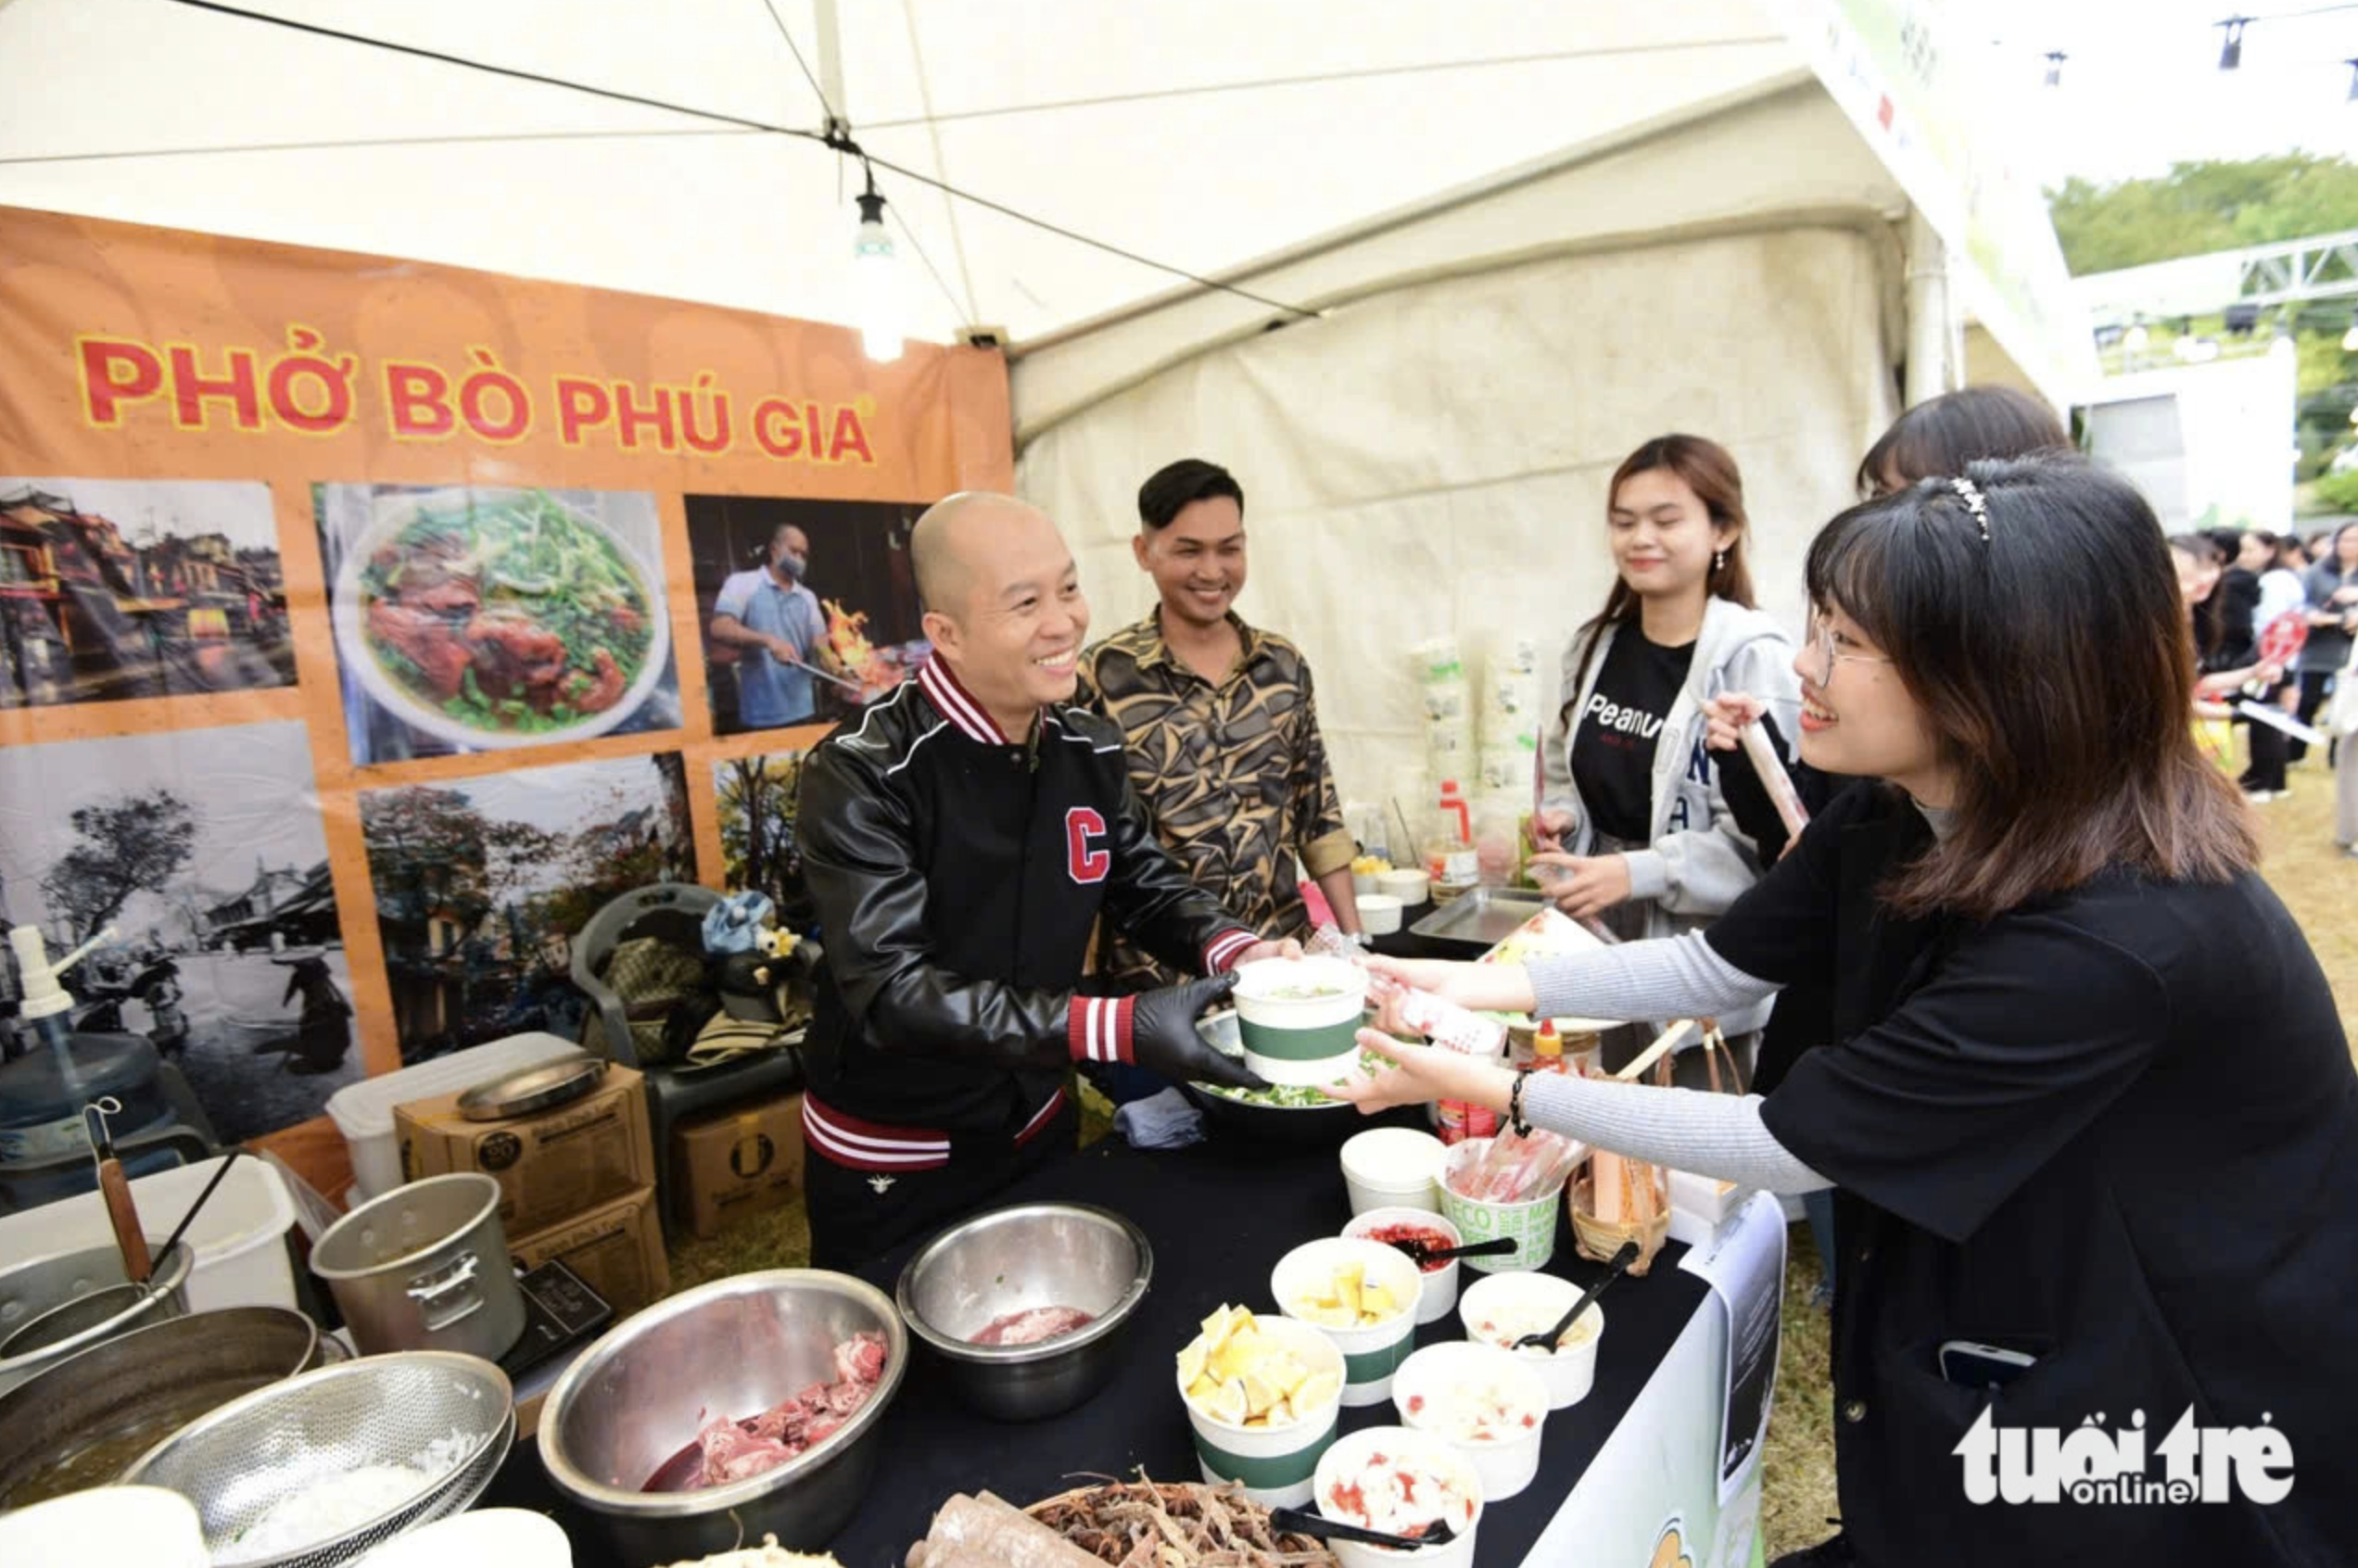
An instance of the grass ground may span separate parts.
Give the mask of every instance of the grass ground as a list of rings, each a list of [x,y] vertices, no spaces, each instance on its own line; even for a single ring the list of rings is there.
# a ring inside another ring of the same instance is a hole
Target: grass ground
[[[1838,1511],[1834,1487],[1827,1315],[1809,1299],[1821,1276],[1818,1257],[1806,1225],[1792,1228],[1779,1390],[1766,1452],[1763,1519],[1770,1558],[1822,1539]],[[2292,795],[2258,808],[2263,834],[2263,872],[2308,936],[2338,998],[2346,1032],[2358,1033],[2358,863],[2344,858],[2333,841],[2333,778],[2319,756],[2294,769]],[[746,1270],[802,1266],[808,1258],[808,1233],[799,1205],[739,1223],[713,1239],[675,1243],[672,1252],[675,1289]],[[1084,1139],[1102,1135],[1108,1124],[1101,1102],[1084,1107]]]

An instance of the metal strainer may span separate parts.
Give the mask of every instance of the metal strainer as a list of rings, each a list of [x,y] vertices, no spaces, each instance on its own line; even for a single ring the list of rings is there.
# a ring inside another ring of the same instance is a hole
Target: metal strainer
[[[122,1482],[167,1487],[190,1498],[199,1512],[215,1568],[338,1568],[410,1527],[464,1510],[489,1486],[513,1438],[513,1388],[504,1373],[490,1361],[448,1352],[404,1352],[354,1359],[287,1379],[225,1405],[177,1432],[130,1467]],[[415,1496],[374,1519],[291,1551],[241,1550],[237,1542],[281,1502],[363,1465],[407,1465],[435,1443],[454,1437],[461,1453],[455,1468],[420,1485]]]

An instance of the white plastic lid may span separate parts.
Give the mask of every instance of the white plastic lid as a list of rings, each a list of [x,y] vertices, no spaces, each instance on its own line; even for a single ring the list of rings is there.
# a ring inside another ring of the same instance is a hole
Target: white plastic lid
[[[517,1034],[361,1081],[336,1091],[328,1099],[325,1109],[348,1141],[373,1136],[391,1136],[395,1106],[463,1091],[516,1069],[580,1052],[580,1045],[548,1032],[537,1031]]]

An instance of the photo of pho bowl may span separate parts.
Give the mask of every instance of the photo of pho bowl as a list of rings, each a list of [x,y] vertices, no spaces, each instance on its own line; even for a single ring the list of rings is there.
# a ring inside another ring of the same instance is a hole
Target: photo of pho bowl
[[[1260,959],[1238,967],[1234,999],[1247,1065],[1269,1084],[1316,1086],[1334,1082],[1354,1072],[1358,1055],[1356,1033],[1363,1020],[1367,978],[1364,970],[1346,960],[1321,955],[1294,959]]]
[[[662,579],[653,564],[611,530],[541,490],[450,489],[378,496],[370,524],[344,550],[332,592],[333,622],[341,665],[382,708],[418,731],[457,748],[491,750],[590,738],[613,730],[633,714],[662,679],[669,659],[669,626],[656,590]]]

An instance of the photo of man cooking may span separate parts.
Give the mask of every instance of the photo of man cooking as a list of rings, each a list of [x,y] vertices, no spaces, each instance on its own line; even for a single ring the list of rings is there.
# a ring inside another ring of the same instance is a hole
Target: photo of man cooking
[[[1072,1063],[1133,1064],[1169,1077],[1254,1088],[1257,1079],[1199,1038],[1195,1020],[1228,991],[1237,964],[1299,948],[1264,940],[1194,883],[1153,838],[1130,781],[1120,734],[1109,721],[1071,706],[1089,613],[1070,549],[1045,512],[1009,497],[970,492],[947,498],[920,517],[910,541],[933,655],[915,679],[810,755],[800,787],[805,873],[830,953],[805,1050],[807,1079],[803,1111],[814,1265],[843,1269],[957,1213],[1073,1145],[1077,1118],[1064,1083]],[[1098,917],[1173,971],[1197,977],[1129,997],[1080,994],[1088,935]]]

